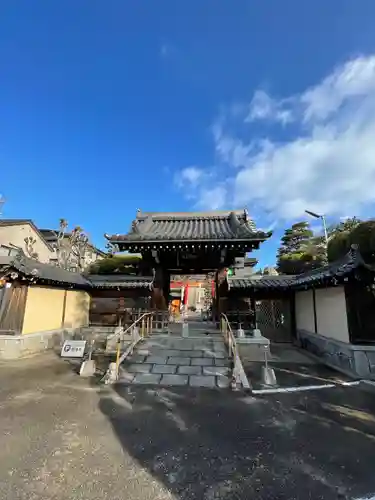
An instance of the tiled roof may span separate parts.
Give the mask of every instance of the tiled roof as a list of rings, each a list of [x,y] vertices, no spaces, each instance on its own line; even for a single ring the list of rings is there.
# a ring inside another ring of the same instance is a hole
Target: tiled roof
[[[294,278],[293,276],[280,275],[276,276],[267,276],[256,275],[246,278],[227,277],[229,289],[249,289],[247,288],[256,289],[280,289],[289,288],[293,282]]]
[[[52,282],[59,285],[67,285],[79,288],[83,288],[88,289],[93,288],[150,288],[153,281],[153,277],[142,277],[126,275],[92,275],[84,276],[79,273],[71,272],[55,266],[38,262],[25,256],[15,257],[4,257],[0,256],[0,275],[8,274],[12,272],[17,272],[21,275],[36,282]]]
[[[90,283],[79,273],[71,272],[61,268],[48,264],[42,263],[24,256],[17,256],[13,257],[0,257],[0,268],[3,273],[7,270],[14,270],[26,277],[34,279],[38,281],[45,281],[54,282],[58,284],[64,284],[82,287],[89,287]]]
[[[106,289],[110,288],[151,288],[153,281],[153,277],[135,276],[117,274],[119,275],[90,275],[87,277],[90,282],[94,288],[102,288]]]
[[[318,268],[308,272],[295,276],[293,283],[294,286],[304,285],[331,278],[337,278],[345,276],[351,273],[352,271],[360,266],[369,267],[365,263],[357,247],[353,246],[351,250],[342,258],[326,266]]]
[[[342,277],[349,275],[352,271],[361,266],[371,268],[364,261],[356,247],[354,247],[343,258],[330,264],[299,275],[289,276],[291,275],[265,276],[254,275],[248,278],[227,277],[229,288],[240,289],[259,289],[263,288],[284,289],[286,288],[297,289],[303,286],[313,285],[320,282]]]
[[[264,240],[270,237],[272,233],[267,233],[257,230],[255,224],[248,216],[246,210],[241,211],[223,212],[159,213],[138,213],[136,218],[133,222],[131,230],[127,235],[105,235],[106,238],[113,243],[131,243],[156,242],[164,240],[173,241],[243,240]]]

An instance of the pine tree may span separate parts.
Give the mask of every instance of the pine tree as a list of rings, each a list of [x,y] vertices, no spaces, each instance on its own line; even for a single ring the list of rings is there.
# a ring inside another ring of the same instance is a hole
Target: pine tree
[[[325,251],[321,244],[321,238],[313,235],[308,222],[303,221],[295,224],[290,228],[285,231],[284,235],[281,239],[281,245],[278,250],[277,257],[277,271],[282,274],[298,274],[312,268],[318,267],[324,263]]]

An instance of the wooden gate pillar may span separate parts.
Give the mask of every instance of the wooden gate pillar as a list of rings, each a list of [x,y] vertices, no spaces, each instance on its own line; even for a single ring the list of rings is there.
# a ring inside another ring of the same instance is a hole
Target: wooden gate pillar
[[[167,310],[169,301],[170,289],[170,273],[161,266],[157,266],[155,269],[155,273],[153,290],[152,295],[152,308],[163,310]]]

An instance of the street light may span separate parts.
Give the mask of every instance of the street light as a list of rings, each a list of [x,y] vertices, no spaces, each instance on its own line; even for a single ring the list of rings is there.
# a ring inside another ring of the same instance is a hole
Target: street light
[[[323,224],[324,234],[326,249],[328,246],[328,238],[326,222],[325,215],[323,214],[320,215],[308,210],[305,210],[306,213],[311,216],[317,219],[321,219]]]

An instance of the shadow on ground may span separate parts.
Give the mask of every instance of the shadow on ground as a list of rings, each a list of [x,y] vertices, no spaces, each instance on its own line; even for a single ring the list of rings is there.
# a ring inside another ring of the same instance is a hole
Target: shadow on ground
[[[277,386],[282,388],[332,384],[352,381],[353,378],[329,367],[315,359],[291,344],[271,344],[271,351],[272,354],[269,361],[269,366],[275,370]],[[248,361],[245,366],[246,373],[254,389],[259,389],[263,388],[262,372],[262,366],[264,366],[264,361]]]
[[[103,387],[100,393],[99,408],[109,420],[125,452],[130,455],[157,481],[167,487],[175,499],[203,500],[262,499],[324,499],[355,498],[375,490],[375,478],[373,474],[373,462],[375,458],[375,397],[352,388],[338,388],[307,393],[289,394],[256,398],[219,390],[165,389],[119,385],[111,388]]]

